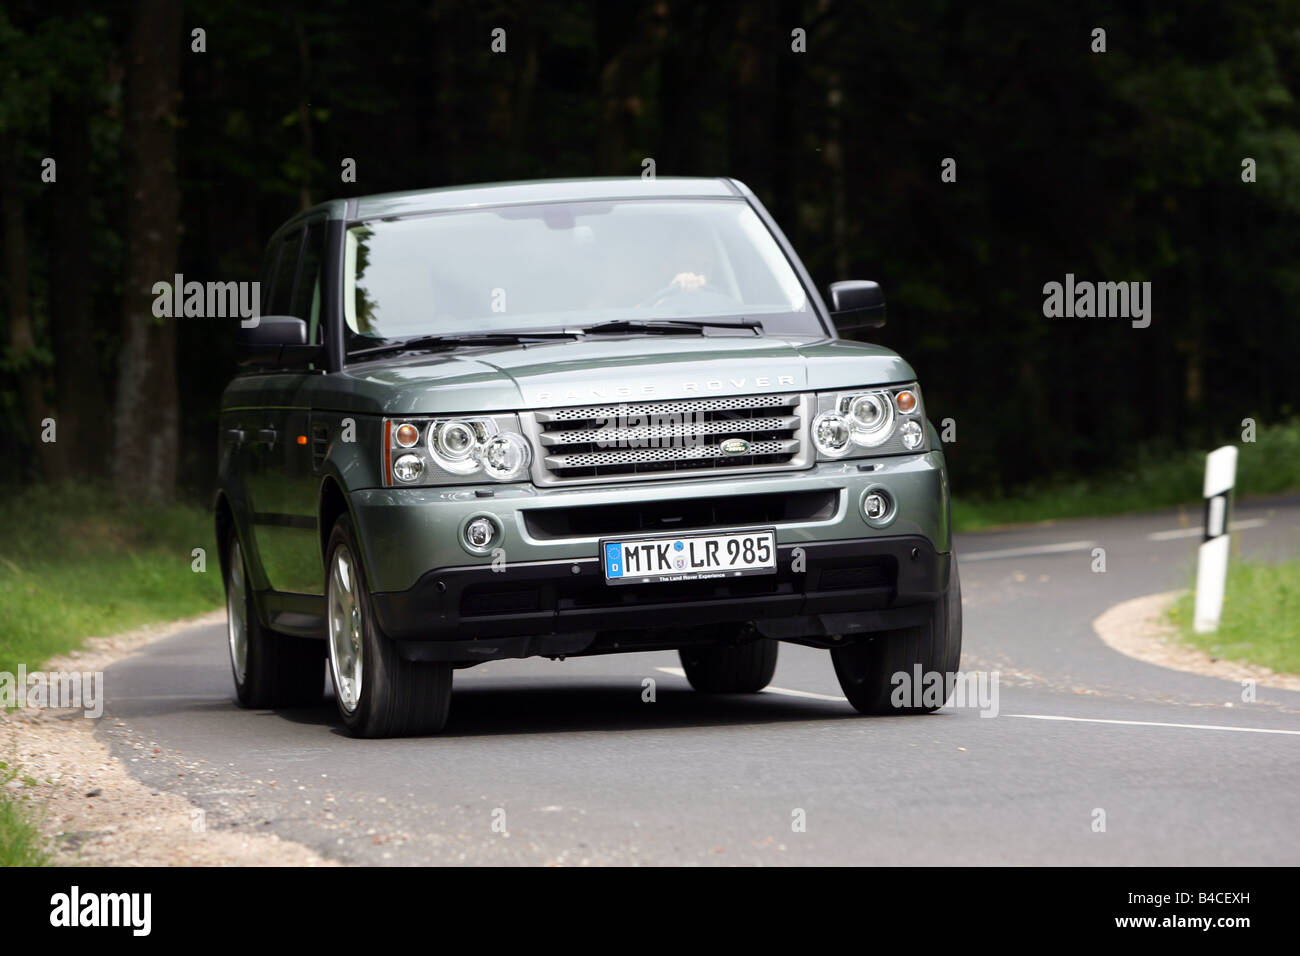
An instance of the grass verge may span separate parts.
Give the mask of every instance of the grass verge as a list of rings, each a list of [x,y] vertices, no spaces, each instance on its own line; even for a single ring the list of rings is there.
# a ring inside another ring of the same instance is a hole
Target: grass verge
[[[1272,564],[1243,560],[1234,556],[1229,566],[1223,610],[1218,631],[1211,634],[1198,634],[1193,631],[1194,594],[1190,593],[1179,599],[1168,614],[1185,642],[1215,657],[1266,667],[1278,673],[1300,674],[1300,559]]]
[[[120,506],[103,490],[81,487],[37,488],[0,494],[0,672],[15,672],[19,664],[35,670],[51,657],[76,649],[88,635],[108,635],[146,624],[194,615],[220,606],[223,593],[209,510],[189,503],[162,507]],[[35,866],[49,863],[46,845],[32,807],[3,789],[18,773],[0,762],[0,866]],[[205,572],[194,571],[195,548],[204,548]]]
[[[219,607],[222,599],[221,575],[209,510],[184,502],[162,507],[120,506],[103,490],[76,487],[42,488],[0,494],[0,671],[14,672],[20,663],[32,670],[51,657],[75,649],[88,635],[108,635],[146,624],[194,615]],[[194,571],[195,548],[204,548],[205,572]]]
[[[23,802],[3,793],[4,786],[18,777],[19,772],[0,761],[0,867],[45,866],[50,862],[46,842],[29,807]]]
[[[1013,496],[986,498],[953,498],[953,519],[955,531],[971,531],[1000,525],[1131,513],[1184,505],[1195,505],[1199,516],[1206,449],[1163,456],[1142,456],[1131,469],[1074,481],[1055,481],[1021,489]],[[1238,497],[1274,494],[1300,490],[1300,419],[1288,423],[1258,428],[1255,443],[1238,443],[1239,453],[1236,489]]]

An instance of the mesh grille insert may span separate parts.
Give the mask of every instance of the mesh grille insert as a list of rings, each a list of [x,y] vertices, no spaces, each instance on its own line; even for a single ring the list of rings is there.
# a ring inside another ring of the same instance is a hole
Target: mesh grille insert
[[[626,476],[667,477],[726,470],[792,468],[801,466],[808,405],[802,395],[796,393],[595,405],[542,410],[532,413],[542,467],[552,482],[588,480]]]

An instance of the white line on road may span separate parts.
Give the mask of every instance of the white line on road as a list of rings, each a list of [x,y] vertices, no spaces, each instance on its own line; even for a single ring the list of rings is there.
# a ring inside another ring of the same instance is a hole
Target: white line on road
[[[1300,735],[1300,730],[1270,729],[1220,725],[1210,725],[1107,719],[1086,718],[1044,715],[1016,714],[1005,714],[1004,716],[1043,720],[1142,726],[1179,728],[1289,735]]]
[[[837,702],[847,702],[847,698],[842,696],[837,696],[768,686],[761,692],[765,693],[769,693],[804,698]]]
[[[1148,534],[1145,539],[1152,541],[1164,541],[1203,536],[1205,530],[1199,526],[1192,528],[1182,528]],[[1251,519],[1230,523],[1229,531],[1239,531],[1266,526],[1269,522],[1265,519]]]
[[[1046,715],[1016,714],[1004,714],[1003,716],[1052,721],[1074,722],[1211,730],[1287,735],[1300,735],[1300,730],[1270,729],[1220,725],[1209,725],[1075,717]],[[775,687],[768,687],[762,692],[796,697],[839,702],[848,702],[846,697]],[[685,677],[685,672],[682,668],[662,666],[656,670],[680,677]]]
[[[847,697],[828,695],[811,692],[769,686],[761,692],[810,699],[838,702],[847,702]],[[681,668],[661,666],[657,670],[680,677],[685,677],[685,671]]]
[[[990,560],[1062,553],[1090,549],[1096,545],[1096,541],[1076,541],[1057,544],[968,553],[963,553],[959,555],[961,563],[976,561]]]

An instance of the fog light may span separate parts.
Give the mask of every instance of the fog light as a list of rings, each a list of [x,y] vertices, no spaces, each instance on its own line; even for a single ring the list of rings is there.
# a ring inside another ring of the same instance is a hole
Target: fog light
[[[888,495],[882,491],[873,491],[866,495],[863,501],[863,508],[865,516],[872,520],[881,520],[888,515],[891,505]]]
[[[903,424],[899,430],[902,441],[905,447],[910,450],[914,450],[921,445],[923,438],[923,430],[920,424],[915,421],[908,421]]]
[[[423,460],[415,454],[403,454],[393,462],[393,473],[401,482],[412,482],[418,480],[422,475],[424,468]]]
[[[464,538],[467,545],[474,550],[484,550],[488,548],[496,534],[496,529],[492,521],[485,517],[479,517],[469,521],[464,530]]]

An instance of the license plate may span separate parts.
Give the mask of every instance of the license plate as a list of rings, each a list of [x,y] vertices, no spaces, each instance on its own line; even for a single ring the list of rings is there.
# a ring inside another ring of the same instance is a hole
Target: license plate
[[[601,551],[607,584],[685,581],[774,573],[776,569],[775,534],[773,530],[751,530],[747,531],[672,535],[658,535],[601,541]]]

